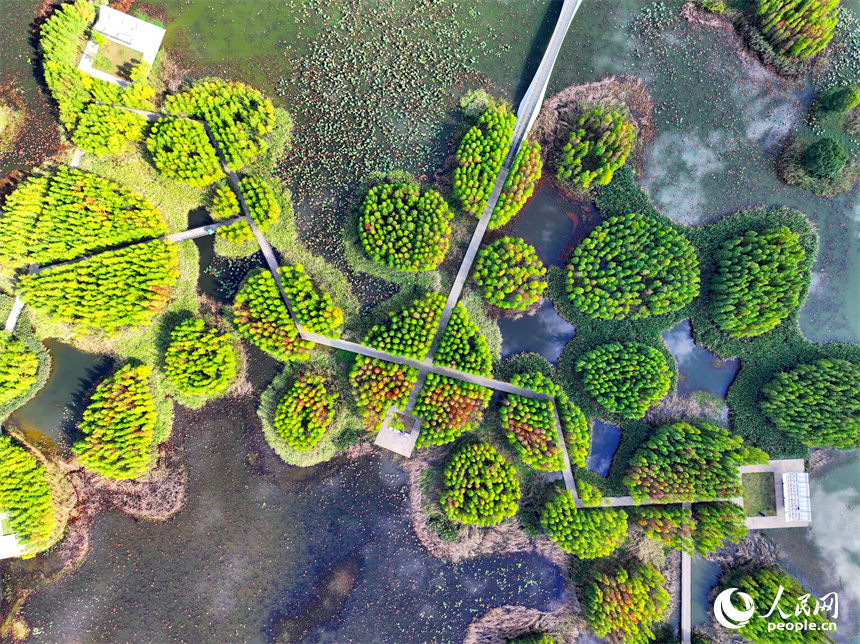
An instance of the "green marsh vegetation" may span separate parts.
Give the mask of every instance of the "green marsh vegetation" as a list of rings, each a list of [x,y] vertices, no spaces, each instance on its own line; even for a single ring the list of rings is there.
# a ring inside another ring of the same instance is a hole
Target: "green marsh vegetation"
[[[477,428],[483,419],[483,414],[488,405],[493,391],[482,386],[435,374],[429,373],[421,390],[413,412],[415,416],[424,419],[416,445],[420,448],[432,445],[441,445],[452,442],[467,431]]]
[[[495,525],[516,514],[520,495],[520,484],[513,467],[488,443],[467,443],[453,453],[444,469],[444,488],[440,501],[442,507],[450,519],[463,523],[484,526]]]
[[[533,194],[535,185],[540,180],[542,169],[541,148],[539,143],[526,140],[514,160],[498,201],[491,217],[488,229],[494,230],[505,225],[514,217]]]
[[[305,452],[317,445],[334,417],[334,404],[339,394],[327,392],[325,380],[318,375],[298,378],[287,390],[282,397],[275,412],[274,425],[278,434],[290,448]]]
[[[7,331],[3,330],[0,334],[0,409],[24,397],[38,381],[40,367],[40,359],[38,354],[33,351],[26,345]]]
[[[860,167],[856,159],[852,158],[841,143],[835,138],[826,136],[812,140],[797,134],[787,136],[776,162],[776,170],[778,178],[788,185],[797,185],[819,196],[829,197],[849,191],[860,177]]]
[[[301,264],[297,264],[279,268],[283,281],[284,289],[292,304],[293,310],[301,325],[309,331],[331,338],[338,338],[340,334],[340,328],[343,324],[343,311],[335,305],[329,293],[316,287]]]
[[[602,107],[596,107],[583,115],[578,122],[579,127],[572,130],[557,162],[556,177],[566,186],[575,192],[587,192],[592,185],[607,185],[612,179],[614,172],[624,165],[635,144],[636,136],[636,126],[618,110],[607,111]]]
[[[492,357],[487,340],[481,333],[479,327],[471,321],[468,311],[463,305],[457,304],[454,308],[448,324],[443,334],[438,348],[433,357],[434,365],[449,367],[472,374],[489,377],[492,370]]]
[[[148,127],[147,119],[142,115],[115,107],[96,103],[91,103],[86,106],[80,116],[72,136],[72,141],[78,148],[100,157],[109,156],[121,156],[130,151],[132,143],[138,143],[144,140]]]
[[[171,118],[163,118],[153,124],[147,139],[147,148],[152,156],[153,163],[164,176],[181,182],[193,187],[201,188],[212,184],[222,179],[224,174],[217,152],[210,141],[203,124],[190,120]]]
[[[615,551],[627,537],[628,515],[624,510],[609,508],[591,508],[577,509],[569,491],[562,490],[546,503],[540,516],[541,523],[548,537],[565,551],[581,559],[592,559],[606,556]]]
[[[538,302],[547,285],[541,278],[545,275],[547,270],[538,257],[534,248],[521,239],[505,237],[479,250],[472,272],[472,277],[486,301],[495,307],[524,311]]]
[[[747,535],[744,509],[730,501],[693,504],[692,509],[687,509],[680,505],[652,505],[641,506],[632,510],[631,523],[643,531],[647,537],[655,539],[666,547],[704,556],[725,546],[727,542],[737,543]]]
[[[445,298],[434,292],[428,292],[400,311],[390,313],[389,318],[385,323],[373,326],[365,337],[363,344],[393,354],[417,360],[423,360],[431,346],[435,332],[438,326],[445,303]]]

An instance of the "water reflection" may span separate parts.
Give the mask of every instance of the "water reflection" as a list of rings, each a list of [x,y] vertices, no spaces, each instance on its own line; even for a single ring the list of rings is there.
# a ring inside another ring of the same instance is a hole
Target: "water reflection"
[[[679,373],[677,389],[679,394],[686,395],[694,391],[706,391],[721,396],[725,395],[739,368],[739,360],[722,360],[707,349],[695,344],[692,337],[689,320],[684,320],[671,329],[663,332],[662,337],[676,361]]]
[[[708,597],[710,590],[716,583],[721,572],[721,565],[711,562],[696,554],[692,559],[691,575],[692,583],[692,626],[696,627],[710,622],[708,611],[711,607]]]
[[[621,429],[599,420],[595,419],[593,423],[591,450],[586,465],[587,469],[605,477],[609,472],[615,452],[619,444],[621,436]]]
[[[498,323],[502,336],[502,359],[520,352],[536,352],[543,356],[552,363],[556,363],[566,344],[575,336],[575,328],[557,314],[549,300],[545,300],[533,315],[527,315],[517,320],[500,319]]]

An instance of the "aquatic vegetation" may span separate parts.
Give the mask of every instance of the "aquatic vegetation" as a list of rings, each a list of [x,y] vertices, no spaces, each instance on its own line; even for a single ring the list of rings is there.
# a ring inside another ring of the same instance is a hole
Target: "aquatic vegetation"
[[[514,446],[524,462],[535,469],[545,471],[561,471],[563,467],[562,455],[559,449],[553,402],[533,399],[510,393],[503,402],[500,412],[503,427],[509,440]]]
[[[628,466],[624,482],[634,499],[641,501],[652,499],[681,502],[698,500],[725,499],[741,496],[743,491],[738,470],[741,466],[767,463],[768,455],[760,450],[744,445],[744,440],[723,429],[700,420],[696,426],[682,423],[661,426],[636,450]]]
[[[685,508],[681,505],[653,505],[636,508],[634,515],[634,521],[644,532],[649,537],[656,539],[668,547],[688,552],[693,552],[692,541],[693,532],[696,526],[692,516],[692,510]]]
[[[41,312],[63,321],[82,327],[86,331],[93,329],[113,331],[122,326],[150,324],[153,318],[167,306],[171,291],[178,277],[176,246],[170,241],[153,241],[102,253],[73,264],[58,266],[20,277],[21,297],[28,305]]]
[[[598,506],[603,503],[603,496],[600,490],[582,479],[576,479],[575,483],[577,492],[577,494],[584,505],[589,507]],[[584,467],[584,464],[579,466]]]
[[[710,285],[709,309],[717,326],[734,337],[751,337],[767,332],[779,324],[798,307],[806,281],[804,262],[805,254],[799,243],[799,237],[785,225],[764,230],[760,234],[753,230],[746,231],[743,235],[726,240],[714,256],[717,267]]]
[[[357,355],[355,364],[350,374],[350,381],[354,389],[358,406],[370,431],[379,431],[385,415],[389,407],[393,406],[401,410],[406,406],[409,396],[417,381],[419,371],[411,367]]]
[[[238,184],[241,193],[247,205],[251,218],[261,232],[267,232],[278,220],[281,210],[274,192],[268,183],[256,177],[246,176],[241,179]]]
[[[175,118],[164,118],[154,123],[147,139],[147,146],[156,167],[163,175],[194,187],[204,187],[220,180],[225,176],[217,153],[210,141],[204,126],[198,122]]]
[[[129,364],[100,382],[88,403],[79,427],[84,436],[74,444],[73,450],[81,464],[88,470],[116,480],[134,479],[145,473],[151,463],[156,413],[149,381],[152,369],[144,364],[136,367]]]
[[[301,264],[279,268],[285,293],[290,298],[293,310],[301,325],[309,331],[331,338],[340,338],[340,329],[344,321],[343,311],[335,305],[329,293],[315,286]]]
[[[591,559],[605,556],[617,549],[627,535],[627,514],[623,509],[601,508],[577,509],[570,492],[565,489],[556,494],[545,506],[539,519],[548,537],[561,548],[581,559]]]
[[[570,298],[577,308],[592,317],[611,320],[640,319],[682,309],[699,294],[699,262],[693,245],[671,227],[647,216],[632,213],[624,216],[611,217],[595,228],[575,249],[568,266],[567,289]]]
[[[381,325],[374,325],[365,337],[363,344],[388,353],[418,360],[422,360],[429,350],[445,304],[445,298],[434,292],[428,292],[413,302],[411,306],[400,311],[391,313],[387,322]]]
[[[284,394],[279,403],[275,413],[274,426],[280,437],[291,447],[298,450],[309,450],[321,440],[327,428],[331,425],[334,415],[334,403],[340,394],[327,391],[325,379],[321,376],[307,376],[298,378]]]
[[[469,373],[489,377],[492,370],[492,360],[487,340],[480,332],[479,328],[471,320],[465,307],[458,303],[452,311],[450,320],[440,341],[439,347],[433,357],[434,365],[448,367]]]
[[[542,170],[541,149],[540,144],[534,141],[525,141],[514,160],[509,174],[504,184],[501,194],[493,212],[488,228],[494,230],[506,224],[517,214],[528,199],[532,196],[536,182],[540,179]]]
[[[607,112],[600,106],[588,112],[581,117],[578,123],[579,127],[571,131],[568,142],[563,148],[556,175],[558,179],[575,190],[588,190],[592,184],[605,185],[611,181],[615,171],[623,166],[633,147],[636,136],[636,130],[634,124],[618,111],[612,110]]]
[[[57,525],[53,496],[47,472],[42,464],[24,448],[16,444],[9,435],[0,435],[0,512],[8,514],[9,527],[16,536],[19,543],[31,554],[44,549],[48,544]]]
[[[719,582],[720,588],[737,588],[750,596],[754,606],[772,607],[780,596],[797,600],[804,596],[814,598],[813,594],[792,576],[778,567],[772,565],[752,564],[730,570]],[[829,611],[823,610],[813,611],[816,600],[810,598],[809,611],[803,618],[810,626],[802,630],[792,630],[784,629],[768,631],[769,619],[751,619],[738,629],[737,633],[745,639],[756,644],[822,644],[833,641],[823,627],[825,623],[832,621],[834,615],[828,615]],[[815,623],[815,631],[810,627]]]
[[[22,342],[7,331],[3,330],[0,333],[0,407],[26,394],[37,380],[39,368],[39,359],[37,355],[26,347]]]
[[[777,54],[791,58],[810,58],[823,49],[830,42],[838,20],[838,0],[756,0],[754,7],[760,29]]]
[[[821,359],[809,364],[801,364],[793,369],[775,374],[772,380],[762,387],[761,410],[777,428],[797,438],[807,446],[855,449],[860,443],[860,366],[847,360]]]
[[[746,517],[742,507],[730,501],[702,503],[692,503],[692,517],[695,527],[692,537],[695,550],[702,556],[712,553],[725,546],[726,542],[737,543],[747,536]]]
[[[797,185],[819,196],[828,197],[850,191],[860,175],[860,165],[850,157],[842,146],[834,138],[824,137],[811,142],[803,140],[797,135],[789,134],[776,160],[776,172],[779,180],[788,185]]]
[[[488,405],[493,392],[485,387],[435,374],[429,372],[412,413],[423,420],[416,446],[420,448],[432,445],[442,445],[453,441],[465,432],[477,427],[483,417],[483,412]]]
[[[466,133],[457,151],[457,166],[454,171],[454,194],[463,210],[481,218],[511,143],[516,116],[508,112],[504,105],[487,111],[479,118],[478,123]]]
[[[666,582],[664,577],[653,565],[634,562],[623,564],[615,563],[609,571],[595,570],[585,590],[585,612],[595,633],[600,637],[610,635],[614,640],[628,644],[647,644],[653,637],[652,626],[664,617],[671,599],[664,587]]]
[[[229,82],[218,79],[207,79],[196,83],[186,91],[166,97],[164,107],[165,113],[185,116],[206,121],[214,138],[223,152],[228,166],[232,170],[237,171],[268,150],[265,135],[275,127],[275,110],[270,100],[257,90],[241,82]]]
[[[608,410],[628,418],[642,418],[649,408],[660,400],[668,393],[672,378],[672,372],[664,354],[652,347],[638,343],[615,343],[599,346],[583,355],[577,362],[575,368],[583,381],[586,391]]]
[[[140,114],[107,105],[91,103],[85,107],[79,118],[72,136],[72,141],[78,148],[101,157],[122,155],[130,149],[130,142],[139,142],[143,140],[148,123],[146,118]]]
[[[525,310],[540,300],[541,295],[547,286],[547,282],[539,279],[546,274],[546,269],[538,257],[534,248],[521,239],[505,237],[479,251],[471,274],[484,298],[492,305],[508,309]]]
[[[164,355],[164,372],[171,384],[181,393],[214,398],[226,391],[236,376],[238,359],[229,334],[207,325],[202,318],[190,318],[177,325],[170,334],[170,342]]]
[[[423,195],[417,186],[400,183],[378,185],[370,188],[360,207],[359,234],[363,248],[374,262],[405,272],[416,272],[434,269],[444,258],[448,248],[451,231],[450,224],[453,214],[440,194],[433,190],[426,190]]]
[[[4,239],[0,251],[0,266],[16,268],[30,263],[51,264],[80,257],[107,248],[164,235],[167,229],[164,217],[148,200],[131,190],[97,175],[60,165],[55,172],[31,176],[20,183],[6,199],[4,215],[0,221],[0,238]]]
[[[234,299],[234,324],[241,335],[277,359],[284,361],[307,360],[314,344],[301,339],[287,307],[282,299],[274,278],[269,271],[261,271],[250,275]]]
[[[488,443],[472,443],[459,448],[452,456],[444,470],[444,489],[440,499],[441,507],[451,519],[463,523],[484,526],[495,525],[516,514],[520,493],[520,485],[513,467]]]

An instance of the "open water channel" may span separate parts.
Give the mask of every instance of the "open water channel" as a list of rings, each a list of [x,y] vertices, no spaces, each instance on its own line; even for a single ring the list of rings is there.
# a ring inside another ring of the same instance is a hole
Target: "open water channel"
[[[264,446],[252,401],[178,414],[176,429],[188,458],[189,497],[186,509],[166,524],[137,523],[112,513],[97,519],[91,554],[79,570],[34,595],[24,610],[37,642],[88,642],[271,641],[280,631],[305,632],[310,642],[457,642],[470,620],[493,606],[514,603],[547,608],[561,595],[559,571],[537,556],[493,557],[454,567],[430,558],[409,528],[403,472],[379,454],[304,470],[287,468]],[[801,322],[803,332],[814,341],[857,341],[860,336],[860,194],[857,190],[828,201],[778,183],[769,166],[779,139],[801,119],[811,95],[810,86],[777,80],[757,63],[741,59],[729,34],[686,24],[677,18],[678,2],[669,3],[665,18],[638,18],[651,1],[584,2],[566,40],[549,91],[616,73],[642,77],[657,105],[656,136],[644,159],[641,181],[659,207],[674,219],[695,225],[755,205],[787,205],[807,212],[818,225],[822,248]],[[317,244],[313,229],[331,237],[342,219],[341,202],[353,162],[324,166],[326,140],[338,144],[357,108],[329,112],[330,126],[320,129],[318,78],[331,80],[331,98],[344,91],[328,67],[311,79],[294,62],[312,53],[322,60],[370,61],[373,48],[358,52],[348,39],[322,40],[349,15],[364,15],[353,34],[364,34],[380,56],[435,46],[470,69],[424,60],[424,67],[411,71],[409,55],[396,63],[409,73],[394,74],[407,96],[410,88],[432,89],[423,105],[388,104],[374,135],[381,143],[361,151],[369,166],[430,173],[441,165],[456,127],[456,97],[466,89],[484,85],[513,100],[522,95],[553,24],[561,2],[482,0],[453,4],[450,16],[432,19],[461,35],[466,52],[436,39],[409,38],[414,23],[382,35],[373,26],[397,18],[394,8],[366,2],[153,0],[147,4],[169,23],[165,46],[195,75],[219,74],[252,82],[273,95],[282,90],[297,121],[296,146],[316,150],[304,179],[345,175],[297,204],[305,240]],[[835,640],[845,644],[860,642],[856,619],[858,613],[860,464],[849,460],[813,473],[813,524],[809,530],[771,531],[782,562],[818,595],[840,591],[840,628]],[[0,171],[29,165],[58,143],[51,116],[32,76],[29,24],[40,3],[35,0],[6,0],[0,20],[3,72],[24,92],[30,111],[25,142],[0,162]],[[20,422],[67,446],[75,400],[105,367],[103,360],[53,343],[55,372],[48,387],[16,416]],[[533,241],[548,264],[560,261],[577,226],[555,194],[535,196],[514,232]],[[572,331],[550,309],[503,327],[506,353],[534,349],[554,361]],[[702,619],[710,572],[700,568],[696,590]],[[681,387],[707,389],[681,359]],[[258,357],[260,383],[272,374],[272,365]],[[859,0],[843,0],[842,6],[860,15]],[[711,364],[725,380],[731,367]]]

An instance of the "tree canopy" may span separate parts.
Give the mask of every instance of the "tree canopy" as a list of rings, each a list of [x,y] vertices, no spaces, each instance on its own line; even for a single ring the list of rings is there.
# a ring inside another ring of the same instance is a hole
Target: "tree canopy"
[[[459,448],[452,456],[444,470],[444,488],[440,502],[447,515],[452,519],[464,523],[485,526],[494,525],[516,514],[520,492],[520,485],[513,467],[488,443],[473,443]]]

